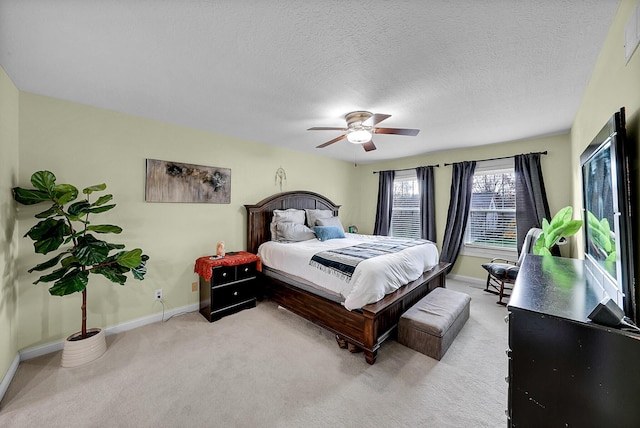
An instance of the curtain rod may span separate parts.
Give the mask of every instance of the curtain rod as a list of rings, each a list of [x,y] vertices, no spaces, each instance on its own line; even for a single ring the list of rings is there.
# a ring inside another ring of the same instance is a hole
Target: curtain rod
[[[418,167],[413,167],[415,168],[408,168],[393,170],[394,171],[403,171],[416,169]],[[434,164],[436,165],[429,165],[426,167],[437,167],[441,166],[438,164]],[[373,174],[376,174],[382,172],[384,171],[373,171]]]
[[[496,160],[511,158],[515,157],[517,155],[513,155],[511,156],[507,156],[492,158],[489,159],[475,160],[475,162],[489,161]],[[544,152],[531,152],[527,154],[536,154],[547,155],[547,151],[542,151]],[[453,165],[453,163],[445,163],[444,166],[448,166]]]

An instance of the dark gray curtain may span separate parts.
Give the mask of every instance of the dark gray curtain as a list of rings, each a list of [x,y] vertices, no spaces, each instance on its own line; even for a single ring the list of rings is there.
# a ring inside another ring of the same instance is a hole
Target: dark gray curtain
[[[435,242],[436,238],[435,219],[434,177],[433,166],[422,166],[416,168],[417,182],[418,182],[420,198],[420,215],[421,225],[420,223],[421,238]]]
[[[473,179],[476,163],[475,161],[454,163],[453,167],[450,200],[440,260],[442,262],[452,263],[446,273],[450,272],[458,256],[461,247],[463,243],[467,220],[469,213],[471,201]]]
[[[518,253],[520,253],[527,232],[533,227],[541,228],[543,218],[551,219],[540,162],[540,154],[533,153],[531,154],[515,155],[516,203],[517,243]]]
[[[382,235],[387,236],[389,233],[391,222],[393,203],[393,194],[395,171],[380,171],[379,178],[378,199],[374,229],[374,235]]]

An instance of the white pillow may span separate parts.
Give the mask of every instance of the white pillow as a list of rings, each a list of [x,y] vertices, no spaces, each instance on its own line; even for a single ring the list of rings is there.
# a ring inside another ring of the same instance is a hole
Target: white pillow
[[[315,233],[305,225],[301,224],[286,222],[275,223],[276,235],[276,241],[281,242],[298,242],[316,238]]]
[[[333,213],[331,210],[309,209],[305,209],[306,213],[307,225],[308,227],[312,228],[317,225],[315,220],[322,218],[328,218],[333,217]]]
[[[344,231],[344,228],[340,221],[338,217],[332,217],[328,218],[320,218],[316,219],[316,225],[319,226],[336,226],[340,228],[340,229]]]

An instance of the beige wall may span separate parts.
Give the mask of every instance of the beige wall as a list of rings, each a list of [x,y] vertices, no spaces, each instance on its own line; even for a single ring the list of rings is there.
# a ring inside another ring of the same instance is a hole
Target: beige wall
[[[191,284],[198,279],[192,269],[196,258],[214,252],[217,241],[225,241],[228,251],[245,249],[246,223],[244,204],[252,204],[280,190],[275,181],[275,172],[280,165],[286,170],[287,178],[282,190],[306,189],[323,194],[344,207],[340,215],[344,225],[353,222],[355,202],[351,201],[349,185],[354,182],[355,170],[352,164],[185,128],[27,93],[20,93],[20,186],[29,186],[29,176],[36,170],[48,169],[56,175],[59,182],[72,184],[80,188],[105,182],[117,205],[116,209],[101,215],[101,222],[117,224],[125,230],[111,242],[121,242],[132,248],[141,247],[150,257],[146,279],[142,282],[130,279],[124,287],[112,284],[100,277],[92,278],[88,288],[88,325],[107,327],[159,312],[163,308],[153,300],[154,290],[162,287],[167,309],[198,303],[198,292],[191,292]],[[35,255],[30,240],[21,238],[18,272],[20,288],[19,349],[58,340],[80,329],[80,294],[62,297],[50,297],[46,285],[30,285],[39,276],[25,272],[31,267],[45,260],[42,255]],[[231,204],[165,203],[144,203],[145,158],[149,158],[231,168]],[[18,215],[21,237],[35,222],[32,216],[42,208],[19,206]]]
[[[19,92],[3,69],[0,66],[0,239],[0,277],[2,281],[0,285],[0,382],[18,353],[17,332],[18,319],[16,263],[18,250],[18,235],[15,208],[10,189],[16,185],[18,173],[18,157],[19,123],[18,119],[19,103]]]
[[[446,151],[358,167],[360,176],[358,182],[360,198],[360,210],[357,223],[362,233],[372,233],[374,227],[378,185],[378,175],[371,172],[381,170],[412,168],[417,166],[438,164],[441,166],[434,169],[437,241],[438,247],[442,244],[449,202],[452,168],[443,164],[463,161],[476,160],[513,155],[535,151],[548,151],[548,155],[542,157],[542,168],[551,212],[554,213],[561,208],[571,204],[571,169],[567,167],[570,157],[570,145],[569,134],[563,135],[490,145],[467,149]],[[460,256],[453,267],[452,274],[486,279],[486,272],[480,266],[494,255],[487,254],[487,258]]]
[[[621,107],[625,107],[627,124],[628,144],[638,153],[640,146],[640,48],[625,65],[624,50],[624,28],[640,0],[621,0],[617,11],[595,66],[572,127],[571,136],[573,174],[573,207],[581,208],[582,203],[581,182],[579,159],[581,153],[615,112]],[[640,171],[637,155],[634,166],[635,194],[635,226],[638,227],[638,215],[640,207],[639,198]],[[579,239],[576,244],[578,256],[583,258],[582,239]],[[636,251],[635,258],[636,267],[640,266],[640,252]]]

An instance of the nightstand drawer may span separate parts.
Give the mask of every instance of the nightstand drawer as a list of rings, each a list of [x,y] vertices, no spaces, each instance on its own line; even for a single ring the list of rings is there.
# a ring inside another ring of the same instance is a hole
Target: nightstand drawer
[[[256,268],[257,262],[252,262],[254,263],[250,263],[242,265],[238,265],[237,268],[237,280],[241,280],[242,279],[255,277],[257,269]]]
[[[211,310],[215,311],[219,309],[231,306],[248,300],[255,299],[255,287],[253,281],[243,281],[221,286],[214,286],[211,290]]]
[[[216,267],[212,269],[212,285],[214,286],[232,282],[236,280],[236,276],[235,274],[236,270],[236,266],[219,266],[221,267]]]

